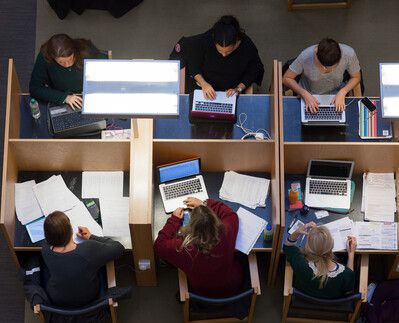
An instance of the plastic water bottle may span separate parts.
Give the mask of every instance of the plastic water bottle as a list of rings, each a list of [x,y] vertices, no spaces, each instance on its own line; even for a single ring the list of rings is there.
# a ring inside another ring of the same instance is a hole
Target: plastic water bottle
[[[273,235],[273,231],[272,224],[270,223],[268,223],[265,228],[264,231],[264,240],[267,241],[272,241]]]
[[[30,101],[30,106],[32,117],[35,119],[39,119],[41,114],[40,115],[40,110],[38,102],[33,97]]]

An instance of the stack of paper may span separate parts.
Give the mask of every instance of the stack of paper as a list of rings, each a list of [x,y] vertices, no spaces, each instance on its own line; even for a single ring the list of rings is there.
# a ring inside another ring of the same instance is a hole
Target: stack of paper
[[[117,241],[121,242],[126,248],[131,249],[132,247],[131,243],[131,239],[129,227],[129,197],[122,197],[113,199],[101,198],[100,201],[101,216],[104,236],[110,237]]]
[[[239,203],[250,208],[254,209],[259,206],[264,207],[266,206],[266,200],[268,192],[269,186],[270,181],[268,179],[245,175],[239,174],[233,171],[227,171],[224,175],[224,179],[219,194],[219,198],[232,202]]]
[[[36,198],[34,193],[33,188],[36,184],[34,180],[21,183],[15,183],[15,204],[17,217],[20,222],[24,225],[33,221],[43,216],[42,211]]]
[[[60,211],[64,212],[71,209],[75,206],[80,203],[80,200],[69,190],[64,181],[61,175],[54,175],[47,180],[35,185],[33,188],[33,191],[45,216],[46,216],[55,211]]]
[[[78,243],[83,242],[76,234],[79,226],[87,227],[91,233],[97,236],[103,236],[103,232],[101,226],[94,220],[89,212],[83,203],[79,201],[79,203],[71,209],[65,212],[70,220],[71,224],[74,234],[74,240]]]
[[[365,220],[387,222],[394,222],[394,215],[396,211],[396,199],[395,201],[396,193],[395,182],[393,173],[368,173],[363,175],[363,192],[362,209],[365,213]]]
[[[334,240],[334,246],[333,251],[344,250],[346,249],[346,244],[348,235],[349,236],[354,236],[355,232],[353,228],[353,223],[348,217],[344,217],[344,218],[325,224],[324,226],[328,228]]]
[[[357,237],[357,249],[372,249],[393,250],[397,250],[398,247],[397,242],[397,223],[366,222],[355,222],[354,229],[355,227],[355,233]]]
[[[265,220],[250,212],[240,207],[237,212],[239,220],[239,229],[236,240],[236,244],[235,248],[240,251],[248,255],[264,229],[268,223]]]
[[[123,171],[113,172],[98,172],[90,171],[88,172],[82,172],[82,198],[106,198],[123,197]]]

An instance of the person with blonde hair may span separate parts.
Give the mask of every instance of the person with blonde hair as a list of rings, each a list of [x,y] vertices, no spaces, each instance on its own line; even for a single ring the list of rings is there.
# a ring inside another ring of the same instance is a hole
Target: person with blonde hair
[[[160,258],[186,273],[190,291],[206,297],[229,297],[239,292],[243,278],[241,264],[235,256],[235,245],[239,224],[237,214],[224,203],[210,199],[204,202],[191,196],[184,202],[191,211],[189,223],[182,228],[183,216],[183,208],[176,209],[166,223],[164,227],[159,233],[154,245],[155,252]]]
[[[319,298],[330,299],[339,298],[354,292],[355,283],[354,266],[354,256],[357,244],[356,237],[348,237],[347,244],[348,259],[346,266],[338,263],[333,253],[334,241],[328,228],[323,226],[317,227],[314,222],[310,222],[299,228],[287,238],[284,244],[283,249],[287,259],[294,271],[294,287],[311,296]],[[304,249],[300,250],[295,244],[298,239],[301,235],[306,235],[307,239]]]

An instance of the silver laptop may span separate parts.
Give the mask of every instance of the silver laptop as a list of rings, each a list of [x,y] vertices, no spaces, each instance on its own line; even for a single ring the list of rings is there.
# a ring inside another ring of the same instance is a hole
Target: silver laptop
[[[305,203],[307,206],[317,208],[331,208],[350,209],[351,185],[351,179],[353,171],[354,162],[350,161],[320,160],[310,160],[308,166],[306,182]]]
[[[186,206],[183,202],[186,198],[191,196],[203,200],[209,199],[202,175],[200,175],[201,171],[200,166],[200,159],[196,158],[159,166],[158,168],[159,182],[160,180],[159,188],[166,213],[172,212],[179,207],[185,208]]]
[[[317,113],[313,113],[306,111],[306,105],[303,99],[301,99],[301,121],[303,125],[307,125],[309,126],[316,125],[320,126],[324,125],[337,126],[346,126],[346,115],[345,111],[341,112],[337,112],[335,105],[331,103],[335,96],[336,95],[313,95],[319,102],[319,109]]]
[[[216,94],[216,98],[212,100],[205,99],[202,90],[194,90],[193,103],[191,114],[192,117],[205,119],[216,120],[224,120],[234,122],[236,121],[236,95],[230,96],[232,97],[227,97],[225,92],[217,91]]]

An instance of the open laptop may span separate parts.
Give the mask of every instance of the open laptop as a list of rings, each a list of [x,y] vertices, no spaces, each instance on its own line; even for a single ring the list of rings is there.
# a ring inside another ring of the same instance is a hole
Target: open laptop
[[[106,119],[98,119],[91,117],[83,116],[80,110],[73,110],[68,104],[64,104],[59,106],[53,106],[49,105],[48,110],[51,128],[51,131],[54,135],[54,137],[61,138],[75,137],[88,136],[99,134],[106,128]]]
[[[319,109],[317,113],[313,113],[306,111],[306,105],[303,99],[301,99],[301,121],[303,125],[310,126],[346,126],[346,115],[345,111],[341,112],[337,112],[335,105],[331,103],[336,95],[313,95],[318,100],[319,104]]]
[[[183,201],[190,196],[195,197],[201,200],[205,200],[208,199],[208,195],[200,169],[200,158],[195,158],[164,165],[158,166],[158,173],[160,182],[159,187],[162,199],[166,213],[173,212],[176,208],[181,207],[185,208],[186,207]]]
[[[305,204],[310,207],[319,208],[331,208],[350,209],[351,187],[351,179],[353,171],[354,161],[317,160],[310,160],[308,166],[306,182]]]
[[[222,120],[231,122],[236,123],[236,95],[230,96],[232,97],[227,97],[225,92],[219,91],[216,92],[216,99],[212,100],[209,100],[204,97],[202,90],[195,90],[193,97],[193,103],[191,113],[191,117],[212,120]]]

